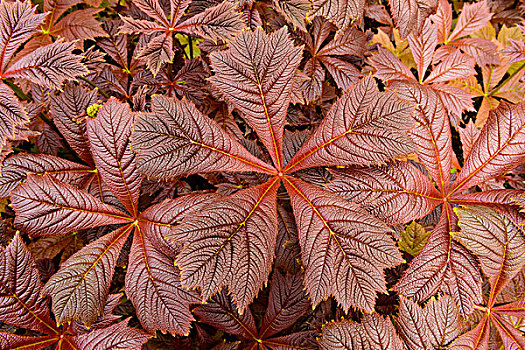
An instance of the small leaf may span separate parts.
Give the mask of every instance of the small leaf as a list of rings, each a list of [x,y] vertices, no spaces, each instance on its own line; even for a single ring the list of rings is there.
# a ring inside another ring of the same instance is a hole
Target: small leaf
[[[401,234],[401,238],[398,244],[400,249],[408,253],[413,256],[417,256],[426,244],[431,231],[426,231],[424,227],[416,222],[411,222]]]

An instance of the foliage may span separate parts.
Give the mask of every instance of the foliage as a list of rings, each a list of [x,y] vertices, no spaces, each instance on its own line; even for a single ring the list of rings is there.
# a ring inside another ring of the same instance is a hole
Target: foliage
[[[138,0],[133,2],[62,0],[36,2],[0,1],[0,166],[0,246],[0,349],[429,349],[525,349],[525,82],[525,23],[518,22],[525,6],[519,2],[485,1],[465,4],[445,1],[391,0],[387,3],[359,0]]]

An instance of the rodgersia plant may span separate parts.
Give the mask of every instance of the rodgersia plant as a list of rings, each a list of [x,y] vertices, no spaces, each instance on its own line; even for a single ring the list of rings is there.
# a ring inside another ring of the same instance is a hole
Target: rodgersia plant
[[[390,1],[386,4],[342,0],[220,1],[181,0],[108,3],[89,0],[47,2],[35,7],[28,2],[0,2],[0,45],[2,166],[0,181],[2,252],[0,276],[0,349],[180,349],[525,349],[523,333],[525,266],[524,206],[525,118],[523,87],[523,30],[517,19],[520,8],[501,2],[465,4],[462,8],[444,1]],[[87,17],[84,28],[73,19]]]

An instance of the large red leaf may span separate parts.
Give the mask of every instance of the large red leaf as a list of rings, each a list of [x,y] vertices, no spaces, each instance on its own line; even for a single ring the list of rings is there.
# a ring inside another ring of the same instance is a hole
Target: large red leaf
[[[279,170],[283,168],[282,155],[282,137],[288,105],[290,101],[292,85],[296,70],[301,58],[301,49],[294,46],[288,35],[285,27],[269,35],[265,34],[262,29],[257,29],[253,32],[245,31],[229,42],[229,50],[211,53],[210,57],[215,75],[209,79],[235,106],[250,125],[257,133],[263,143],[269,151],[275,165]]]
[[[127,326],[128,321],[121,321],[121,322],[106,328],[75,337],[74,340],[75,344],[82,350],[138,350],[142,349],[142,345],[148,341],[151,336],[138,329]]]
[[[94,165],[89,145],[86,129],[85,121],[79,118],[86,114],[86,109],[97,101],[98,97],[97,90],[89,90],[80,86],[68,84],[60,95],[51,95],[50,100],[50,110],[53,121],[70,146],[79,156],[83,160],[90,165]]]
[[[26,112],[23,106],[10,88],[3,83],[0,83],[0,149],[5,146],[8,140],[9,139],[15,136],[16,131],[19,126],[23,125],[29,121],[29,117]]]
[[[453,241],[450,233],[458,230],[455,217],[449,205],[445,205],[439,221],[429,237],[427,243],[419,254],[412,262],[394,288],[403,295],[422,303],[441,289],[453,297],[463,315],[468,315],[472,311],[474,303],[479,303],[481,299],[481,278],[476,261],[464,247]]]
[[[416,150],[419,160],[437,184],[439,188],[442,192],[446,192],[449,187],[450,181],[450,172],[453,154],[449,119],[445,108],[439,96],[432,88],[409,82],[395,82],[391,85],[398,93],[400,97],[417,104],[416,112],[413,116],[418,125],[410,132],[410,136],[416,145]]]
[[[135,124],[132,139],[132,148],[137,154],[138,169],[148,176],[158,178],[172,178],[176,176],[207,172],[222,171],[247,171],[272,172],[271,167],[252,155],[213,121],[200,112],[192,103],[184,99],[180,101],[175,98],[170,98],[158,95],[154,95],[152,102],[152,113],[140,113]]]
[[[492,287],[491,297],[494,298],[503,288],[525,265],[525,239],[524,232],[506,216],[495,211],[481,206],[467,206],[463,208],[456,208],[455,211],[459,218],[459,224],[461,231],[455,234],[455,237],[479,258],[483,272],[487,276]],[[489,304],[494,301],[490,299]]]
[[[282,275],[279,271],[275,271],[271,283],[268,306],[265,313],[259,335],[259,339],[264,339],[280,332],[294,325],[299,318],[302,317],[310,305],[309,301],[304,291],[301,275],[299,273]]]
[[[326,186],[327,190],[332,191],[360,205],[372,214],[393,225],[402,223],[421,218],[431,212],[442,200],[439,193],[425,175],[414,166],[407,162],[396,162],[382,167],[371,167],[367,168],[354,166],[341,170],[333,170],[334,179]]]
[[[17,214],[14,223],[33,236],[62,235],[83,229],[112,224],[123,223],[133,221],[127,215],[109,205],[103,203],[93,196],[66,183],[60,181],[49,175],[38,176],[29,174],[25,182],[10,193],[13,208]]]
[[[479,136],[474,144],[464,165],[453,186],[453,192],[461,191],[494,178],[511,170],[519,164],[525,161],[525,152],[522,151],[525,144],[525,103],[521,103],[514,105],[501,101],[497,109],[489,111],[489,117]]]
[[[410,116],[413,111],[413,105],[400,99],[392,92],[379,92],[373,77],[369,76],[361,80],[336,102],[319,126],[287,165],[285,171],[289,173],[302,169],[315,166],[326,166],[370,165],[383,163],[395,157],[407,155],[413,150],[413,146],[407,135],[407,131],[413,126]]]
[[[249,339],[254,339],[257,335],[257,331],[253,315],[250,309],[243,313],[241,315],[231,300],[224,291],[211,298],[211,300],[205,304],[199,306],[194,309],[194,313],[199,317],[199,321],[213,326],[218,329],[228,332],[230,334]]]
[[[41,296],[42,288],[42,284],[32,256],[28,249],[23,242],[18,232],[7,248],[2,250],[0,254],[0,320],[18,327],[31,329],[42,333],[54,335],[59,333],[49,315],[47,300]]]
[[[354,323],[349,321],[333,322],[323,325],[322,332],[322,336],[319,340],[320,348],[324,350],[356,350],[360,349],[373,350],[401,350],[404,348],[403,344],[390,320],[382,317],[375,313],[365,316],[360,324]]]
[[[389,0],[389,3],[392,15],[396,22],[400,34],[404,39],[410,32],[414,32],[417,36],[419,34],[427,17],[435,12],[437,5],[437,0]]]
[[[352,307],[371,312],[374,308],[377,292],[386,292],[386,286],[383,272],[384,268],[392,267],[402,262],[401,256],[389,234],[390,230],[386,225],[369,214],[357,205],[338,196],[297,179],[286,177],[284,182],[290,197],[299,231],[299,240],[301,247],[303,264],[305,269],[305,287],[314,305],[333,295],[345,311]]]
[[[134,226],[126,225],[94,241],[70,257],[45,285],[43,293],[52,297],[52,308],[58,324],[79,319],[88,327],[97,320],[98,315],[102,314],[109,291],[109,287],[120,251]]]
[[[191,290],[183,289],[180,284],[180,275],[178,267],[174,266],[173,260],[163,253],[152,244],[153,239],[148,234],[148,230],[142,230],[140,224],[135,230],[129,260],[125,283],[126,294],[133,304],[143,327],[152,334],[157,330],[174,334],[188,335],[190,328],[190,323],[194,320],[189,310],[190,304],[198,304],[201,299],[197,292]]]
[[[167,239],[185,242],[184,248],[175,262],[181,269],[181,279],[183,286],[192,288],[201,287],[203,300],[206,300],[226,285],[241,314],[245,310],[266,281],[271,270],[277,233],[276,193],[279,182],[277,177],[264,184],[256,187],[240,191],[228,197],[214,201],[203,210],[184,219],[182,223],[171,232]]]
[[[0,332],[0,350],[36,350],[45,348],[54,344],[59,340],[59,336],[45,336],[37,337],[23,336],[4,332]]]
[[[22,78],[43,86],[59,89],[66,79],[75,80],[77,76],[84,75],[88,72],[87,68],[81,63],[81,57],[71,53],[74,49],[75,42],[67,43],[55,42],[55,43],[39,48],[23,57],[8,68],[3,74],[4,77]]]
[[[40,175],[49,174],[61,181],[70,182],[93,172],[93,170],[83,165],[71,162],[65,159],[43,154],[36,155],[29,153],[20,153],[10,157],[3,163],[2,174],[0,178],[0,199],[9,196],[10,192],[15,188],[26,178],[28,173]]]
[[[135,155],[130,148],[130,140],[132,129],[133,115],[129,106],[127,103],[122,103],[117,100],[112,98],[101,107],[96,118],[87,120],[87,131],[95,164],[103,180],[114,194],[124,205],[129,212],[135,217],[138,213],[138,201],[142,179],[141,175],[138,173],[135,159]]]
[[[39,25],[43,23],[46,14],[34,14],[35,10],[30,1],[18,2],[20,1],[12,2],[3,1],[0,5],[0,23],[2,35],[0,38],[0,71],[3,72],[18,48],[34,34],[38,32]]]

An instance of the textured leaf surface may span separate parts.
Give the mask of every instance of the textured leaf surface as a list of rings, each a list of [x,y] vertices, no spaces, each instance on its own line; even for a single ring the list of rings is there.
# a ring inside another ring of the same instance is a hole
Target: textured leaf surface
[[[411,32],[415,32],[416,36],[419,34],[427,17],[435,12],[437,5],[437,0],[389,0],[392,16],[395,20],[402,38],[406,37]]]
[[[432,61],[433,53],[438,42],[437,35],[437,28],[428,18],[424,24],[420,35],[414,35],[414,32],[408,36],[408,40],[412,54],[416,63],[418,75],[420,81],[424,80],[426,71]]]
[[[325,324],[322,329],[322,336],[319,341],[320,348],[324,350],[355,350],[359,349],[368,350],[401,350],[404,348],[401,340],[398,336],[390,320],[384,318],[375,313],[365,316],[360,324],[347,321],[336,322]]]
[[[24,124],[30,120],[23,106],[10,88],[7,87],[4,83],[0,83],[0,146],[4,146],[9,138],[14,137],[17,127]]]
[[[112,98],[101,107],[95,119],[88,119],[87,124],[87,131],[95,163],[100,174],[103,180],[110,189],[132,215],[137,215],[138,211],[138,200],[140,192],[140,187],[142,179],[137,170],[135,155],[130,148],[130,140],[132,129],[133,115],[127,103],[122,103],[117,100]]]
[[[175,98],[171,98],[155,95],[152,102],[152,113],[140,113],[135,124],[132,140],[132,148],[137,154],[137,161],[139,170],[149,176],[157,178],[172,178],[176,176],[197,173],[219,171],[252,171],[267,172],[272,168],[252,155],[212,120],[203,115],[192,103],[184,99],[180,101]]]
[[[470,56],[462,54],[458,50],[446,56],[438,65],[434,67],[431,73],[425,81],[426,84],[431,83],[442,83],[456,79],[468,78],[470,76],[476,74],[474,69],[475,59]]]
[[[178,267],[174,266],[173,260],[157,249],[152,243],[153,239],[148,236],[148,231],[142,230],[140,224],[135,230],[129,258],[129,262],[126,277],[126,294],[133,304],[143,327],[152,334],[157,330],[174,334],[188,335],[190,328],[190,324],[193,318],[189,310],[190,304],[198,304],[201,299],[196,291],[183,289],[180,284],[180,276]]]
[[[492,15],[486,1],[478,1],[480,2],[469,4],[468,2],[464,5],[455,27],[448,40],[451,41],[469,35],[482,28],[485,27],[490,20]]]
[[[306,31],[305,23],[308,12],[311,10],[312,6],[311,1],[307,0],[284,0],[286,1],[273,0],[273,4],[276,10],[282,14],[286,19],[289,22],[296,28]]]
[[[492,295],[498,294],[505,285],[522,269],[525,264],[525,239],[524,232],[515,225],[509,218],[493,210],[479,206],[468,206],[463,208],[458,208],[455,210],[459,218],[459,224],[462,230],[454,235],[459,239],[459,241],[463,244],[479,258],[484,273],[488,278],[492,286]]]
[[[263,143],[269,151],[275,165],[278,169],[282,169],[282,136],[291,93],[292,85],[296,70],[301,58],[301,49],[294,47],[286,31],[286,27],[269,35],[265,34],[261,29],[257,29],[253,32],[242,32],[229,43],[229,50],[212,53],[210,57],[215,75],[209,79],[235,106],[250,125],[257,133]]]
[[[376,292],[386,292],[383,269],[401,263],[401,256],[389,235],[390,230],[385,224],[373,217],[355,204],[331,193],[297,179],[286,177],[285,182],[291,201],[299,231],[299,240],[301,247],[303,264],[305,268],[305,287],[314,305],[333,295],[345,310],[354,307],[370,312],[374,309]]]
[[[276,178],[256,187],[240,191],[226,198],[217,200],[207,206],[205,211],[194,214],[173,230],[170,236],[176,240],[185,242],[184,248],[176,260],[177,265],[181,268],[181,280],[183,285],[192,288],[200,287],[204,301],[219,291],[226,285],[240,312],[244,311],[267,280],[272,264],[277,232],[276,194],[278,183]]]
[[[417,304],[411,300],[401,296],[400,301],[399,312],[396,324],[399,330],[400,335],[403,338],[409,349],[431,349],[430,345],[429,330],[425,323],[425,315],[423,309]]]
[[[228,40],[240,32],[245,27],[240,17],[240,13],[235,10],[236,4],[229,1],[224,1],[220,4],[209,8],[204,11],[177,25],[176,30],[190,34],[195,34],[206,39],[215,41],[222,40]]]
[[[102,22],[97,21],[94,15],[101,11],[101,9],[91,8],[87,8],[74,11],[65,16],[54,28],[62,38],[68,41],[91,39],[97,37],[104,37],[109,35],[101,28]]]
[[[86,131],[85,121],[80,121],[76,119],[86,114],[86,108],[95,103],[98,97],[97,90],[89,90],[79,86],[68,84],[60,95],[51,95],[50,104],[51,116],[55,124],[68,143],[79,156],[83,160],[90,165],[94,164],[91,154]]]
[[[237,309],[234,304],[224,291],[216,295],[207,303],[199,306],[195,308],[194,313],[198,316],[200,321],[237,336],[243,337],[249,339],[253,339],[257,334],[254,318],[250,309],[246,310],[246,312],[239,314]]]
[[[398,98],[391,92],[379,92],[376,84],[371,76],[363,79],[337,101],[318,127],[288,164],[285,169],[288,173],[314,166],[347,166],[356,164],[363,165],[371,165],[385,162],[395,157],[409,154],[413,150],[413,146],[407,135],[407,131],[413,126],[410,117],[413,110],[412,105]]]
[[[109,288],[113,273],[120,251],[134,226],[127,225],[106,235],[91,243],[69,258],[45,285],[43,293],[52,297],[52,308],[58,324],[79,319],[88,327],[95,322],[104,309],[104,304],[109,292]]]
[[[0,71],[4,72],[12,57],[19,47],[34,34],[38,32],[38,26],[43,23],[46,14],[34,14],[35,10],[30,1],[20,2],[11,2],[3,1],[0,5],[0,53]]]
[[[306,312],[310,305],[309,301],[304,291],[301,275],[299,273],[294,275],[290,274],[283,275],[279,272],[275,271],[272,279],[269,297],[269,302],[264,317],[261,329],[259,333],[259,338],[264,339],[273,335],[294,325],[299,318]]]
[[[506,172],[513,169],[517,165],[525,160],[525,153],[522,151],[525,144],[525,103],[513,105],[503,102],[501,102],[497,109],[490,112],[489,118],[472,148],[459,175],[454,184],[453,189],[457,192],[482,183]]]
[[[19,327],[30,329],[47,334],[59,334],[55,326],[49,315],[47,300],[41,296],[42,284],[32,256],[28,249],[23,242],[19,234],[16,234],[9,246],[1,251],[0,268],[0,321],[15,325]]]
[[[313,14],[317,16],[323,16],[336,25],[341,29],[349,27],[353,21],[360,21],[362,18],[365,6],[365,0],[313,0]]]
[[[411,222],[401,234],[401,237],[398,243],[399,248],[413,256],[417,256],[421,251],[426,244],[429,236],[431,232],[429,231],[427,232],[424,227],[416,222]]]
[[[45,348],[54,344],[58,341],[58,337],[54,337],[48,336],[37,337],[23,336],[4,332],[0,332],[0,350],[12,350],[17,349],[32,350],[36,350]]]
[[[56,43],[39,48],[25,56],[12,65],[4,74],[5,77],[11,77],[27,79],[40,85],[53,88],[60,88],[64,80],[68,79],[75,80],[77,76],[86,74],[88,69],[80,62],[81,57],[70,53],[74,48],[74,43],[64,43],[54,42]]]
[[[395,162],[386,166],[369,168],[353,166],[345,169],[332,171],[334,178],[325,188],[359,204],[373,215],[393,225],[403,223],[420,218],[428,214],[441,202],[440,195],[429,180],[414,166],[406,162]]]
[[[417,104],[416,111],[413,116],[417,124],[415,128],[410,132],[410,136],[416,145],[416,150],[419,160],[437,184],[439,188],[442,192],[448,189],[450,181],[450,171],[453,153],[449,120],[443,104],[440,98],[436,92],[430,88],[414,83],[408,83],[402,82],[391,86],[397,90],[400,97]]]
[[[91,169],[85,166],[60,158],[44,154],[37,155],[28,153],[21,153],[9,158],[3,163],[2,174],[0,178],[0,198],[7,197],[11,191],[25,179],[28,173],[36,174],[40,175],[47,174],[53,175],[56,179],[66,182],[72,181],[90,173]]]
[[[102,202],[93,196],[66,183],[60,181],[49,175],[38,176],[29,174],[24,183],[11,192],[12,206],[16,213],[15,224],[33,236],[62,235],[83,229],[112,224],[122,223],[132,221],[125,214]]]
[[[140,330],[127,326],[127,321],[123,321],[121,322],[101,330],[96,330],[90,333],[76,337],[75,342],[82,350],[140,350],[143,344],[147,342],[151,336]]]
[[[453,216],[450,206],[445,206],[439,220],[429,237],[426,245],[410,265],[394,288],[403,295],[416,301],[421,302],[426,300],[441,289],[453,297],[463,315],[468,315],[472,310],[473,304],[481,301],[481,278],[476,261],[464,247],[453,241],[450,232],[458,231]]]

